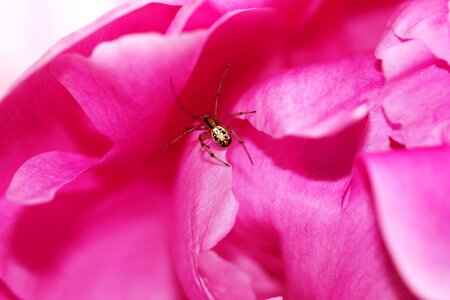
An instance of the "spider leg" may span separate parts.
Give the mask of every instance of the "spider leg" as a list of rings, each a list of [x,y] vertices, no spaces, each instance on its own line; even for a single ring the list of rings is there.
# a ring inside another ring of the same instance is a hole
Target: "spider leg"
[[[204,125],[203,124],[199,124],[192,127],[188,127],[185,131],[170,142],[167,144],[161,149],[155,153],[148,157],[144,160],[144,163],[147,163],[162,152],[178,141],[185,136],[192,132],[196,130],[203,130]]]
[[[217,116],[218,114],[218,102],[220,95],[222,87],[223,82],[231,65],[231,63],[228,63],[226,66],[221,78],[218,89],[216,94],[215,105],[215,115],[213,116]]]
[[[219,162],[224,165],[228,167],[231,167],[229,166],[231,165],[217,157],[211,149],[211,147],[204,142],[210,138],[211,138],[210,132],[208,131],[206,132],[204,132],[199,135],[199,140],[202,148],[203,148],[209,153],[211,157]]]
[[[162,151],[166,150],[168,148],[175,143],[188,134],[196,130],[201,130],[203,125],[201,124],[191,127],[188,127],[185,131],[170,142],[164,146],[161,150]]]
[[[238,112],[227,115],[221,118],[221,120],[223,120],[235,117],[235,116],[239,116],[243,115],[256,113],[256,111],[251,111],[247,112]]]
[[[177,92],[173,82],[172,78],[170,78],[170,85],[174,96],[178,105],[182,111],[191,117],[195,119],[199,119],[199,116],[196,115],[192,113],[185,107],[181,101],[181,99]]]
[[[239,143],[244,149],[252,165],[253,165],[253,161],[246,146],[244,142],[231,127],[227,127],[227,128],[237,140]]]
[[[211,113],[206,113],[206,114],[199,116],[198,115],[198,119],[203,120],[204,118],[211,117]]]

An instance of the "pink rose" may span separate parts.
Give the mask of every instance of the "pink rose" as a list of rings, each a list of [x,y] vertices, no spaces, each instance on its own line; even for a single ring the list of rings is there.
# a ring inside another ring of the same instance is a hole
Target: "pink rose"
[[[0,108],[0,154],[1,293],[12,299],[260,299],[280,297],[291,299],[448,299],[450,295],[450,183],[450,105],[449,38],[448,2],[435,0],[398,3],[322,1],[207,1],[153,3],[138,1],[120,7],[58,43],[23,75],[2,101]],[[214,101],[226,64],[232,64],[224,80],[219,101],[219,115],[256,110],[256,114],[242,116],[226,123],[241,136],[252,157],[253,166],[237,140],[225,151],[212,150],[233,167],[224,167],[201,149],[195,132],[161,152],[167,143],[195,122],[179,108],[170,82],[188,110],[198,114],[214,111]]]

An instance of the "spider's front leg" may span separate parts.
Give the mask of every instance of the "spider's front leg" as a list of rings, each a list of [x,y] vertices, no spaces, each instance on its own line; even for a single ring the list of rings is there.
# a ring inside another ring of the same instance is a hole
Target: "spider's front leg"
[[[185,131],[170,142],[164,146],[161,150],[162,151],[166,150],[168,148],[172,145],[174,144],[182,138],[189,134],[190,133],[196,130],[201,130],[203,129],[203,125],[201,124],[191,127],[187,127]]]
[[[168,143],[162,148],[157,152],[152,155],[148,157],[144,160],[144,163],[148,163],[149,162],[156,156],[162,152],[166,150],[172,145],[179,141],[179,140],[187,135],[192,132],[196,130],[204,130],[204,125],[200,124],[194,126],[186,128],[186,130],[174,139]]]
[[[201,145],[201,147],[205,149],[210,155],[211,157],[219,162],[224,165],[228,167],[231,165],[217,157],[211,149],[211,147],[204,142],[210,138],[211,138],[211,134],[208,130],[207,132],[204,132],[199,135],[199,141]]]
[[[250,111],[246,112],[237,112],[227,115],[223,116],[221,119],[222,121],[225,120],[236,117],[237,116],[245,115],[249,114],[253,114],[257,112],[255,111]]]

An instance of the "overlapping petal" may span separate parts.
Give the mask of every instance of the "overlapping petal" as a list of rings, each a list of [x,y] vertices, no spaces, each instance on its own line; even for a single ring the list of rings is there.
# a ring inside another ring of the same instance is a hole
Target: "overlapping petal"
[[[290,66],[333,59],[340,59],[347,56],[357,55],[363,53],[372,52],[377,46],[382,35],[385,30],[387,21],[395,10],[398,1],[394,0],[380,1],[356,1],[352,0],[338,1],[330,0],[332,1],[324,1],[314,9],[310,19],[300,20],[300,27],[292,27],[288,39],[288,50],[285,54],[286,62]],[[310,5],[314,1],[307,1]]]
[[[1,299],[8,300],[17,300],[20,299],[16,297],[4,283],[3,281],[0,281],[0,295]]]
[[[409,293],[397,275],[384,248],[371,207],[370,198],[364,191],[364,186],[356,182],[349,182],[354,156],[358,147],[358,140],[363,131],[364,123],[360,121],[332,136],[315,140],[289,136],[279,140],[250,129],[244,137],[256,164],[252,167],[247,164],[244,152],[236,148],[229,152],[228,156],[233,165],[233,190],[240,204],[238,219],[249,227],[255,227],[267,232],[274,230],[278,236],[284,264],[288,296],[295,298],[347,299],[362,298],[395,299],[399,297],[409,298]]]
[[[198,116],[208,112],[214,112],[214,105],[219,85],[225,69],[229,63],[230,67],[224,80],[219,100],[219,116],[230,114],[233,108],[238,109],[235,105],[238,97],[245,92],[250,84],[270,73],[273,66],[279,64],[282,44],[281,36],[283,32],[282,20],[277,12],[271,9],[248,9],[227,14],[211,28],[211,32],[205,44],[196,66],[180,96],[187,109]],[[272,38],[268,40],[265,35]]]
[[[403,41],[392,35],[389,37],[385,37],[378,47],[376,53],[378,58],[382,59],[383,73],[388,81],[411,73],[432,64],[436,61],[435,57],[421,40],[413,40]],[[389,40],[391,37],[394,41],[392,45]]]
[[[255,295],[249,277],[237,267],[220,257],[212,248],[228,234],[234,224],[238,207],[231,191],[231,169],[225,168],[200,149],[195,137],[186,141],[179,165],[176,188],[174,196],[176,200],[176,242],[174,248],[177,270],[183,286],[190,298],[201,299],[211,297],[223,299],[253,299]],[[261,67],[267,64],[266,59],[276,52],[277,44],[259,37],[268,30],[275,33],[278,28],[276,14],[269,10],[246,10],[227,17],[227,19],[215,28],[206,42],[196,67],[181,96],[188,109],[197,114],[211,112],[214,107],[214,100],[223,70],[228,61],[232,63],[223,88],[219,104],[219,113],[226,114],[249,77]],[[265,48],[256,55],[257,49]],[[213,69],[214,77],[210,76]],[[226,274],[227,280],[222,277]]]
[[[4,195],[14,175],[21,165],[33,156],[52,151],[57,151],[75,153],[82,153],[86,156],[100,157],[106,153],[111,146],[110,142],[97,132],[78,106],[63,88],[47,75],[39,79],[42,80],[38,90],[31,90],[17,89],[6,99],[0,105],[0,150],[2,167],[0,171],[0,193]],[[38,84],[39,80],[35,79],[34,84]],[[46,86],[48,90],[44,92]]]
[[[292,23],[298,23],[303,22],[313,14],[323,1],[321,0],[306,1],[302,2],[288,0],[284,1],[257,0],[245,1],[240,0],[238,1],[210,0],[208,0],[209,4],[215,8],[220,11],[230,11],[242,9],[255,8],[264,8],[268,7],[273,8],[277,10],[282,14],[284,19],[291,23],[290,25],[294,25]]]
[[[137,177],[129,182],[121,180],[119,184],[110,181],[105,184],[98,184],[95,189],[75,192],[66,192],[58,196],[56,201],[38,206],[8,208],[15,212],[13,218],[3,218],[1,258],[2,263],[1,277],[14,293],[22,299],[101,299],[105,297],[119,299],[147,299],[149,295],[164,299],[177,299],[180,295],[172,268],[168,246],[169,229],[168,220],[167,190],[156,182]]]
[[[255,85],[241,98],[236,106],[238,110],[246,111],[257,110],[257,115],[251,120],[257,128],[277,138],[288,136],[321,137],[335,133],[356,121],[363,119],[366,115],[370,104],[367,102],[375,97],[383,84],[381,74],[377,70],[373,58],[367,54],[362,56],[298,67],[284,72]]]
[[[249,283],[249,279],[237,268],[219,257],[212,249],[231,229],[234,224],[238,206],[237,202],[231,191],[231,170],[211,161],[209,155],[201,151],[196,143],[189,143],[182,156],[183,164],[179,171],[176,179],[175,200],[175,226],[174,255],[176,267],[181,283],[189,298],[198,299],[218,298],[223,299],[253,299],[253,292]],[[194,137],[190,141],[195,142]]]
[[[46,202],[52,200],[57,190],[66,184],[74,180],[85,171],[99,162],[99,158],[85,156],[80,154],[54,151],[37,155],[33,157],[24,163],[15,174],[7,191],[6,196],[8,200],[25,204],[34,204]]]
[[[111,145],[108,141],[92,128],[92,124],[82,112],[66,89],[53,77],[48,64],[62,53],[76,52],[85,55],[89,55],[94,47],[100,42],[110,40],[131,32],[153,31],[164,32],[169,25],[179,7],[177,6],[144,2],[130,4],[120,7],[97,21],[66,38],[56,45],[22,76],[2,101],[0,107],[0,136],[2,168],[0,172],[0,192],[4,193],[16,170],[27,160],[35,155],[50,151],[63,151],[77,153],[83,153],[89,156],[101,156],[105,154]],[[154,18],[147,17],[154,14]]]
[[[112,155],[125,152],[129,154],[128,162],[136,158],[140,163],[150,154],[157,151],[162,143],[159,139],[162,132],[168,130],[164,126],[172,123],[169,116],[175,101],[174,92],[171,88],[171,80],[176,87],[182,86],[190,74],[199,54],[206,36],[206,32],[199,32],[177,36],[167,37],[155,33],[139,35],[130,35],[119,40],[98,46],[90,59],[76,55],[65,55],[51,65],[55,75],[69,91],[99,131],[103,133],[115,143]],[[135,157],[130,156],[131,153],[139,155]],[[178,118],[181,112],[172,117]]]
[[[412,1],[407,3],[404,8],[396,19],[393,25],[393,31],[399,38],[408,40],[413,39],[419,40],[426,44],[432,53],[438,58],[450,63],[450,34],[449,9],[447,0],[422,0],[418,1]]]
[[[138,299],[150,294],[163,298],[175,298],[179,296],[176,280],[173,276],[167,250],[167,224],[165,219],[166,211],[159,202],[162,192],[151,188],[147,182],[123,188],[124,180],[113,179],[121,171],[114,169],[109,171],[82,177],[59,194],[57,202],[40,206],[27,208],[11,203],[1,196],[1,244],[1,278],[10,289],[22,299],[102,298],[106,295],[110,297]],[[41,200],[49,201],[60,186],[68,183],[96,162],[88,157],[102,157],[112,145],[93,125],[67,91],[54,77],[48,64],[64,53],[77,53],[87,56],[101,42],[114,39],[131,32],[166,31],[179,6],[142,2],[122,6],[98,21],[66,38],[54,47],[39,61],[27,71],[3,100],[0,107],[0,145],[2,168],[0,174],[0,190],[3,195],[14,174],[18,170],[8,195],[20,201]],[[155,205],[148,201],[149,194],[155,201]],[[135,198],[132,204],[128,203],[130,197]],[[27,180],[25,187],[19,184]]]
[[[236,222],[233,228],[230,232],[214,249],[220,256],[240,269],[250,280],[251,286],[257,299],[266,299],[281,295],[286,296],[288,292],[283,261],[281,253],[279,240],[276,232],[272,227],[256,222],[251,222],[247,219],[242,218],[242,214],[238,214]]]
[[[437,160],[447,163],[448,151],[439,152],[428,170],[430,155],[412,155],[424,162],[420,174],[412,172],[399,182],[394,180],[385,188],[384,175],[392,178],[397,165],[377,155],[364,158],[370,172],[351,177],[357,151],[386,150],[392,128],[396,129],[396,139],[408,146],[444,143],[450,139],[446,97],[448,67],[435,64],[435,57],[446,60],[446,51],[435,37],[446,32],[441,0],[408,5],[387,37],[385,52],[381,51],[386,79],[412,75],[389,83],[381,99],[379,93],[384,81],[373,56],[363,54],[342,59],[342,55],[373,49],[376,34],[386,15],[376,14],[362,23],[365,9],[351,8],[354,24],[373,24],[370,37],[357,44],[348,22],[317,25],[312,17],[322,2],[227,1],[191,1],[179,9],[180,0],[161,4],[140,1],[124,6],[57,45],[21,79],[0,108],[0,124],[19,123],[17,130],[0,129],[0,152],[5,158],[5,169],[0,172],[0,198],[13,177],[7,196],[19,202],[49,201],[56,195],[57,201],[34,207],[21,207],[15,203],[0,201],[2,280],[19,298],[56,299],[116,298],[123,299],[182,298],[170,262],[173,258],[177,276],[186,295],[193,299],[254,299],[274,297],[338,299],[372,298],[377,299],[413,298],[394,268],[398,265],[402,275],[419,296],[440,298],[448,293],[436,276],[448,277],[445,268],[435,268],[435,257],[447,263],[445,234],[448,226],[435,226],[429,212],[415,212],[391,220],[405,203],[382,202],[397,195],[406,183],[434,173]],[[177,97],[192,114],[213,112],[217,90],[226,65],[230,64],[219,98],[219,116],[238,111],[258,111],[246,121],[226,121],[246,142],[255,163],[252,167],[236,136],[227,153],[212,148],[222,158],[227,157],[233,169],[224,167],[199,148],[195,134],[164,152],[158,151],[193,122],[176,104]],[[428,220],[417,233],[415,243],[425,242],[427,230],[432,228],[433,256],[417,251],[399,258],[407,239],[391,242],[399,231],[385,232],[392,226],[414,226],[411,216]],[[388,252],[384,246],[373,211],[367,177],[373,186]],[[419,205],[426,205],[418,196],[432,188],[426,185],[409,191]],[[449,210],[442,198],[445,188],[431,195],[439,208]],[[332,12],[337,2],[331,1],[319,9],[318,19]],[[425,19],[416,14],[419,6],[431,8]],[[433,101],[426,101],[425,86],[433,86]],[[397,160],[397,153],[394,160],[407,171],[410,158]],[[439,180],[446,181],[444,166],[438,166]],[[79,176],[102,159],[106,164]],[[384,118],[379,99],[383,102],[390,125]],[[403,58],[399,66],[386,68],[398,58]],[[173,243],[171,258],[167,244],[170,237]],[[447,217],[447,212],[440,213],[439,224]],[[319,64],[313,61],[326,57],[332,58]],[[427,267],[433,270],[415,276]],[[413,73],[418,69],[427,67],[423,73]],[[312,19],[311,25],[296,30]],[[293,41],[302,35],[301,45]],[[68,298],[65,290],[75,291]],[[418,63],[409,63],[417,55]],[[55,193],[64,184],[67,188]],[[25,106],[25,114],[18,116]]]
[[[448,199],[450,192],[450,174],[448,170],[450,163],[450,149],[446,147],[438,147],[369,155],[364,157],[364,161],[370,181],[373,195],[378,213],[380,225],[382,233],[395,264],[408,285],[420,298],[429,299],[447,299],[450,295],[449,283],[450,279],[450,258],[449,254],[450,244],[449,238],[450,234],[450,205]]]
[[[434,63],[436,59],[440,59],[450,63],[450,30],[448,1],[443,0],[419,1],[411,1],[404,3],[402,8],[385,35],[377,49],[377,57],[383,60],[383,69],[387,79],[393,79],[400,76],[407,75],[423,67],[426,67]]]
[[[450,104],[449,100],[450,94],[450,75],[449,68],[445,66],[431,65],[408,76],[393,82],[387,84],[383,93],[383,106],[387,117],[391,123],[397,125],[394,132],[394,137],[402,143],[410,147],[419,146],[427,146],[445,144],[450,143]]]

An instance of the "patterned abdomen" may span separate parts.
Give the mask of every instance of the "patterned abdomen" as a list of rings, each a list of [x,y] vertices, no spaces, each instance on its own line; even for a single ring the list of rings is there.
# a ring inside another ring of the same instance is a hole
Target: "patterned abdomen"
[[[217,126],[212,129],[212,137],[215,143],[222,147],[228,147],[231,143],[232,140],[230,135],[226,129],[224,127],[220,126]]]

